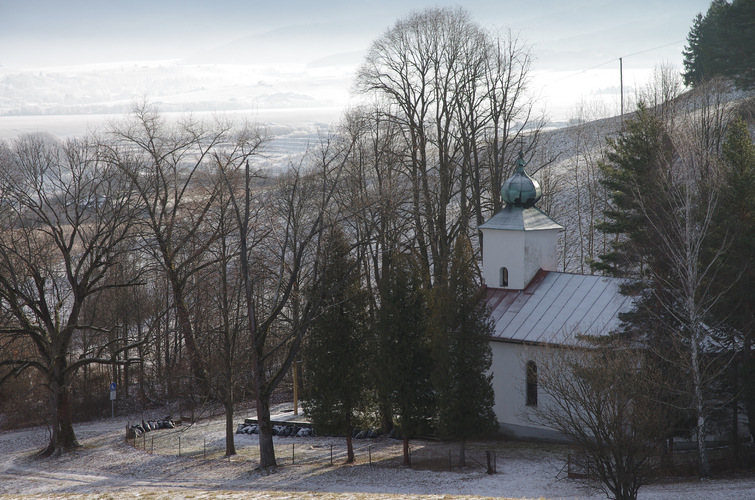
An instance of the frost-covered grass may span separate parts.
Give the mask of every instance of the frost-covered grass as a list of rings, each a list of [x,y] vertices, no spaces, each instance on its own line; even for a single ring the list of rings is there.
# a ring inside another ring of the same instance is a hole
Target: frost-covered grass
[[[509,498],[569,498],[592,499],[606,498],[603,494],[585,488],[584,483],[563,477],[568,448],[563,446],[501,441],[470,443],[470,464],[462,470],[449,465],[449,452],[455,458],[456,445],[434,441],[412,441],[413,468],[401,467],[401,442],[387,438],[355,441],[357,464],[344,465],[344,440],[340,438],[274,438],[279,465],[275,470],[257,471],[257,435],[236,435],[238,455],[230,459],[223,457],[224,418],[212,417],[191,425],[183,424],[178,429],[153,431],[137,441],[139,447],[146,443],[149,452],[155,437],[154,453],[145,452],[124,440],[127,418],[120,418],[76,425],[76,431],[85,448],[61,457],[40,459],[34,453],[43,447],[47,438],[45,427],[0,433],[0,498],[69,498],[228,499],[243,498],[392,499]],[[723,480],[700,481],[690,478],[644,487],[640,492],[640,499],[755,499],[755,477],[740,477]],[[484,471],[484,451],[496,450],[498,474],[489,475]],[[182,456],[178,456],[173,444],[179,435],[182,442]],[[334,462],[330,465],[330,446],[334,448]],[[235,421],[240,422],[248,415],[242,414]],[[296,452],[292,465],[292,449]]]

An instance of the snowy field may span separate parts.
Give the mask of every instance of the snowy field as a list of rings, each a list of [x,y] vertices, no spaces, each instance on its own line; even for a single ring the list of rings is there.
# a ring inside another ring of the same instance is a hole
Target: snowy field
[[[559,446],[501,442],[472,444],[472,458],[484,456],[484,449],[496,448],[498,474],[488,475],[481,465],[471,461],[466,469],[448,470],[448,452],[456,449],[445,443],[414,441],[411,448],[415,466],[411,469],[400,466],[401,442],[387,438],[355,441],[357,464],[343,465],[344,439],[274,437],[279,465],[274,471],[256,472],[257,436],[236,435],[238,456],[229,460],[223,457],[224,419],[216,416],[191,425],[183,424],[173,430],[154,431],[137,440],[136,447],[124,441],[127,418],[109,419],[76,425],[77,435],[85,447],[79,451],[59,458],[38,459],[33,455],[45,445],[47,435],[45,427],[0,433],[0,498],[192,498],[229,499],[241,498],[410,499],[483,498],[487,497],[597,499],[606,497],[575,480],[566,479],[564,472],[567,448]],[[643,487],[640,492],[641,499],[755,499],[755,477],[701,481],[692,479]],[[334,451],[333,466],[329,465],[331,444]],[[178,456],[177,441],[181,437],[182,455]]]

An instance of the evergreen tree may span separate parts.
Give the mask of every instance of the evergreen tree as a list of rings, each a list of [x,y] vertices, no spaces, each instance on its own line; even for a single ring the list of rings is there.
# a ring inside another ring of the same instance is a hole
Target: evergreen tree
[[[612,237],[609,252],[599,256],[599,260],[592,262],[593,267],[609,275],[628,279],[621,287],[621,292],[634,297],[636,307],[620,316],[622,321],[620,335],[644,342],[652,353],[670,353],[675,349],[673,335],[682,326],[662,305],[673,300],[665,285],[669,280],[669,263],[660,243],[661,239],[655,228],[662,226],[660,219],[650,223],[648,215],[658,218],[668,211],[664,181],[671,176],[672,144],[661,120],[640,104],[634,119],[626,122],[624,131],[615,139],[609,138],[605,162],[598,164],[602,175],[601,183],[608,193],[609,204],[604,213],[605,219],[597,228]],[[683,381],[686,377],[679,365],[660,356],[650,356],[647,362],[668,381]],[[656,389],[658,398],[672,406],[681,407],[685,404],[679,399],[684,390],[680,387],[662,387]],[[681,411],[676,416],[675,431],[688,430],[691,426],[688,413]]]
[[[367,296],[361,285],[354,259],[349,255],[350,249],[342,230],[333,229],[328,240],[326,273],[322,282],[323,289],[336,291],[325,298],[322,313],[313,320],[303,352],[306,386],[304,408],[318,434],[345,434],[347,441],[347,463],[354,462],[352,431],[358,422],[364,399],[366,380],[366,366]],[[318,293],[319,289],[310,293]]]
[[[611,208],[605,213],[607,220],[600,228],[616,236],[612,250],[598,266],[620,276],[632,278],[622,291],[633,295],[636,306],[633,312],[622,317],[624,332],[640,340],[654,358],[662,378],[673,383],[657,388],[658,396],[672,407],[683,408],[695,421],[701,473],[704,477],[710,472],[706,441],[711,419],[720,404],[714,394],[719,391],[722,377],[720,367],[727,365],[726,352],[714,352],[709,349],[711,337],[719,333],[717,326],[708,322],[708,315],[721,297],[709,286],[719,270],[725,253],[723,247],[714,243],[712,226],[718,200],[711,183],[714,168],[711,162],[715,146],[701,147],[705,142],[689,136],[690,129],[679,130],[639,108],[636,120],[630,121],[618,139],[609,143],[608,161],[602,166],[604,185],[608,188]]]
[[[724,291],[723,299],[716,309],[718,319],[727,323],[735,334],[742,339],[742,355],[739,363],[740,371],[739,377],[743,382],[742,390],[745,400],[751,435],[755,436],[755,354],[752,349],[755,335],[755,190],[755,148],[746,123],[740,119],[730,125],[723,148],[724,165],[720,193],[720,208],[717,214],[718,241],[727,243],[728,256],[718,277],[712,285]]]
[[[437,395],[438,417],[438,431],[442,437],[460,440],[459,467],[465,466],[465,440],[493,432],[498,428],[494,409],[494,392],[492,386],[492,374],[487,373],[492,363],[492,353],[489,342],[493,332],[493,327],[485,301],[485,289],[476,282],[474,272],[474,255],[469,240],[463,235],[456,240],[447,284],[434,287],[434,294],[432,321],[434,365],[433,380]]]
[[[685,85],[693,85],[703,80],[704,74],[702,66],[703,57],[697,55],[702,52],[704,45],[704,31],[706,26],[705,19],[701,13],[698,13],[693,21],[693,25],[687,37],[688,44],[683,51],[684,60],[683,62],[685,70],[683,77]]]
[[[715,76],[723,76],[732,79],[740,88],[752,88],[755,84],[755,0],[735,0],[730,3],[725,0],[714,0],[705,15],[697,14],[687,38],[688,44],[683,52],[685,69],[684,80],[686,85],[697,85]]]
[[[657,235],[651,225],[647,224],[645,213],[662,213],[665,196],[662,183],[671,173],[672,145],[661,120],[641,104],[634,119],[627,122],[625,131],[616,138],[609,138],[606,161],[599,164],[602,176],[601,183],[606,189],[609,197],[609,208],[604,212],[605,220],[598,225],[599,230],[614,237],[609,252],[598,256],[600,260],[592,262],[593,267],[613,276],[639,278],[659,273],[664,264],[664,258],[657,246]]]
[[[434,393],[431,381],[431,348],[428,336],[428,306],[419,264],[413,256],[393,255],[389,268],[385,270],[380,286],[380,302],[375,329],[376,348],[374,352],[373,365],[378,394],[390,405],[390,411],[396,418],[396,425],[403,439],[404,449],[404,465],[410,466],[409,439],[429,430],[434,411]]]

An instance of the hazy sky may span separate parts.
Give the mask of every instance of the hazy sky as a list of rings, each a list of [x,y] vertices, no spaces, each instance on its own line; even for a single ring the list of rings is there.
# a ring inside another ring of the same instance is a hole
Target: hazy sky
[[[550,109],[572,105],[583,95],[612,93],[618,85],[618,57],[624,57],[625,86],[639,85],[649,69],[662,63],[676,64],[681,70],[681,52],[695,14],[707,11],[710,0],[566,0],[474,0],[462,2],[412,0],[334,1],[150,0],[109,1],[57,0],[0,0],[0,95],[4,78],[27,71],[78,64],[174,60],[194,64],[264,65],[268,71],[299,65],[307,70],[296,74],[298,93],[310,83],[322,92],[312,99],[324,99],[325,87],[331,86],[328,105],[348,102],[349,78],[373,40],[398,19],[427,6],[464,6],[477,22],[491,29],[509,27],[531,46],[536,80]],[[14,86],[14,103],[0,102],[0,114],[11,105],[18,106],[26,99]],[[313,68],[338,66],[342,70],[319,76]]]

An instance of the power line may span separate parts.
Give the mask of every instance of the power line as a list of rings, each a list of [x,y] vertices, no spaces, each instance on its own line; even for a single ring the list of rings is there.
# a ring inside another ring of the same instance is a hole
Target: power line
[[[592,70],[599,68],[608,64],[613,63],[622,59],[623,58],[631,57],[649,52],[670,46],[677,44],[685,40],[678,40],[663,45],[640,51],[623,56],[617,57],[610,60],[597,65],[574,73],[560,78],[549,83],[544,86],[546,86],[580,75]]]

